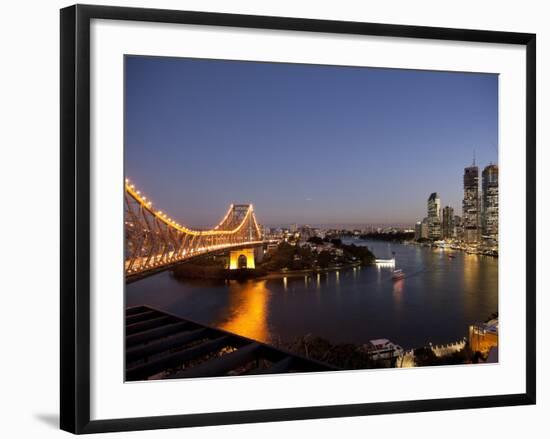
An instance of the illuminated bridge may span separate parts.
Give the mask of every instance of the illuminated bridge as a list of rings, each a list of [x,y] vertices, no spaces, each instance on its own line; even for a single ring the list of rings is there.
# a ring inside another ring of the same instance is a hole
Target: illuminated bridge
[[[192,230],[180,224],[161,211],[153,208],[153,204],[126,179],[125,190],[125,269],[126,280],[130,280],[163,270],[183,261],[207,254],[227,250],[252,247],[260,245],[265,243],[251,204],[232,204],[223,218],[217,225],[210,230]]]

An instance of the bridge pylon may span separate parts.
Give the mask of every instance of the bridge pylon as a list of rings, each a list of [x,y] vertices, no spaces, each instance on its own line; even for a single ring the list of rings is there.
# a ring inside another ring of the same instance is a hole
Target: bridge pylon
[[[255,269],[255,252],[254,248],[244,248],[246,249],[232,250],[230,252],[230,262],[229,266],[230,270],[241,269]]]

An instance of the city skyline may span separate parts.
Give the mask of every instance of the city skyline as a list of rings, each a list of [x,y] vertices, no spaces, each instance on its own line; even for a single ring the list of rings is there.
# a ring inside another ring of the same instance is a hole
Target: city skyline
[[[475,153],[482,168],[491,163],[498,163],[498,79],[497,75],[243,62],[139,57],[126,57],[125,174],[161,209],[189,227],[203,227],[218,223],[230,203],[254,203],[260,223],[269,226],[292,224],[329,225],[412,224],[424,216],[426,195],[436,190],[443,206],[451,206],[459,214],[463,198],[462,175]]]
[[[480,177],[480,168],[474,161],[471,165],[464,168],[463,184],[464,192],[464,197],[462,201],[462,215],[455,215],[453,206],[446,205],[442,207],[441,200],[436,192],[431,193],[427,202],[427,216],[415,223],[415,239],[428,239],[435,241],[440,239],[457,240],[472,244],[483,243],[496,247],[498,240],[499,208],[498,165],[491,163],[481,168],[482,172]]]

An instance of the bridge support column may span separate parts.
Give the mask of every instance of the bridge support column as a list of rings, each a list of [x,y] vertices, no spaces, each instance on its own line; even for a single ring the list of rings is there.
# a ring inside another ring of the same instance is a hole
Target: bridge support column
[[[254,269],[255,267],[254,248],[245,248],[247,249],[235,250],[230,251],[230,268],[231,270],[243,268],[250,269]]]

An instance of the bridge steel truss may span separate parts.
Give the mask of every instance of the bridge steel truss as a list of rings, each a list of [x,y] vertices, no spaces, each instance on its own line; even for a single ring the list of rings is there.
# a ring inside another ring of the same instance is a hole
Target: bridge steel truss
[[[217,225],[210,230],[193,230],[178,223],[161,211],[153,209],[151,202],[127,180],[125,187],[124,214],[125,230],[125,274],[127,279],[150,272],[159,271],[176,263],[209,253],[249,245],[257,245],[262,243],[262,234],[258,224],[251,204],[232,204],[223,218]]]

